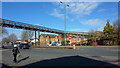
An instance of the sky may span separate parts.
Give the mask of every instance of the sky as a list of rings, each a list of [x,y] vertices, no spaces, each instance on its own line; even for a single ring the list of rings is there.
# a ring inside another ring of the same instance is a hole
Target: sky
[[[106,20],[110,19],[110,24],[111,24],[118,19],[118,3],[116,2],[66,2],[68,3],[64,2],[62,3],[64,4],[60,4],[59,2],[2,2],[2,18],[15,21],[19,21],[25,23],[36,25],[44,26],[50,28],[58,29],[60,30],[64,30],[65,24],[64,20],[64,16],[65,12],[64,5],[69,5],[69,7],[66,6],[66,30],[69,31],[84,32],[88,32],[92,29],[100,31],[102,31],[106,23]],[[19,37],[22,31],[22,30],[17,29],[17,30],[12,29],[8,29],[10,33],[18,32],[17,33],[17,34]]]

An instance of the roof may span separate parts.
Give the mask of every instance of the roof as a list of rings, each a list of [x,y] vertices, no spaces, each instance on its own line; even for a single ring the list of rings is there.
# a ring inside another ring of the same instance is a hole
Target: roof
[[[53,38],[57,37],[57,35],[47,34],[41,34],[40,36],[48,37]]]

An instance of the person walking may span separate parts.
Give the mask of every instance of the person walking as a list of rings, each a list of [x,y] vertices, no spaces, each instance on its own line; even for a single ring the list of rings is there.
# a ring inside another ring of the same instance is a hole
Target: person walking
[[[20,53],[20,52],[17,45],[14,45],[14,48],[12,50],[14,59],[13,60],[16,64],[17,61],[17,54]]]

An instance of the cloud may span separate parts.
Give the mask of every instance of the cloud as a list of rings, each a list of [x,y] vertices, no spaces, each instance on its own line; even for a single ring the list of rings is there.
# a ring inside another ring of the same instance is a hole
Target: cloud
[[[98,7],[99,3],[93,2],[79,2],[75,3],[71,3],[70,5],[70,8],[68,9],[71,15],[72,14],[77,16],[81,16],[80,17],[84,15],[88,15],[92,13],[94,9],[96,9]]]
[[[103,31],[104,27],[105,26],[102,26],[96,29],[99,31]]]
[[[69,4],[69,7],[66,8],[67,16],[68,18],[69,15],[73,15],[74,16],[78,19],[83,16],[86,15],[90,15],[93,11],[94,10],[98,7],[99,3],[93,2],[73,2],[69,3],[70,2],[65,3],[65,2],[63,3],[67,5],[68,4]],[[61,14],[66,10],[64,10],[64,8],[63,4],[55,3],[53,4],[56,5],[60,5],[60,7],[53,10],[53,13],[52,11],[51,15],[56,17],[60,18],[65,14]],[[62,13],[60,13],[61,11]],[[72,19],[72,21],[73,21],[73,20]]]
[[[64,16],[64,14],[60,13],[59,13],[57,9],[54,9],[52,13],[49,15],[54,16],[59,18],[63,18]]]
[[[34,25],[41,26],[45,26],[42,24],[36,24]]]
[[[102,20],[98,19],[90,19],[86,21],[81,22],[83,23],[81,24],[92,26],[97,26],[104,25],[104,22]]]
[[[73,20],[75,19],[70,19],[71,22],[75,21]]]
[[[102,12],[106,10],[105,9],[102,9],[98,10],[98,12]]]
[[[69,31],[79,31],[81,29],[72,29]]]
[[[107,23],[99,19],[88,19],[90,20],[83,21],[80,23],[87,26],[91,26],[98,30],[98,31],[102,31],[104,27],[106,24]]]

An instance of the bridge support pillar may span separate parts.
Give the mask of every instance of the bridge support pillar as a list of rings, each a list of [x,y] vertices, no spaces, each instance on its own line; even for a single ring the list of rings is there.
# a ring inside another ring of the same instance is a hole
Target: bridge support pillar
[[[37,38],[36,33],[36,29],[35,32],[35,47],[36,45],[36,38],[37,40],[36,36]]]
[[[63,40],[62,38],[62,34],[58,34],[58,42],[61,44]]]
[[[38,31],[38,42],[40,46],[40,31]]]
[[[65,39],[66,41],[66,34],[61,34],[62,41],[65,41],[61,43],[63,44],[61,45],[65,45],[66,44]]]

